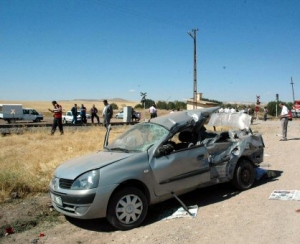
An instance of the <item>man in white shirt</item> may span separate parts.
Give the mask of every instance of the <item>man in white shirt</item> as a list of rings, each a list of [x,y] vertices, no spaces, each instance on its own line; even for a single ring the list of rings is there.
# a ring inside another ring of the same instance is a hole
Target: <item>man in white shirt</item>
[[[282,141],[287,141],[287,134],[288,118],[288,109],[284,104],[280,102],[279,105],[279,106],[282,110],[281,111],[280,118],[282,130],[282,139],[279,140]]]
[[[104,103],[103,116],[104,117],[103,124],[107,129],[110,124],[110,121],[113,115],[113,109],[111,105],[109,104],[107,100],[104,100],[103,103]]]
[[[158,117],[157,116],[157,111],[155,105],[152,105],[149,109],[151,119],[152,118]]]

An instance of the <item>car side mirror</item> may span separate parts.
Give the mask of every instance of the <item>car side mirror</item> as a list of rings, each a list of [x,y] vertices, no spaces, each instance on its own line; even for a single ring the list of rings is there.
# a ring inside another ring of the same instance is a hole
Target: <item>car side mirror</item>
[[[173,153],[174,149],[173,145],[169,144],[165,144],[167,145],[162,145],[157,149],[156,154],[155,156],[158,157],[166,155],[169,155],[172,151]]]

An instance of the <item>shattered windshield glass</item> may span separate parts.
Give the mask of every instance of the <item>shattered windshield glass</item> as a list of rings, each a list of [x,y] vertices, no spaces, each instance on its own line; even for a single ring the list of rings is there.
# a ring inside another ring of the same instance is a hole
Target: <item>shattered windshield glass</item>
[[[169,131],[163,127],[159,125],[150,123],[139,123],[128,130],[117,138],[105,148],[109,149],[107,150],[127,152],[132,151],[140,151],[140,152],[148,150],[154,144],[164,138],[169,134]]]

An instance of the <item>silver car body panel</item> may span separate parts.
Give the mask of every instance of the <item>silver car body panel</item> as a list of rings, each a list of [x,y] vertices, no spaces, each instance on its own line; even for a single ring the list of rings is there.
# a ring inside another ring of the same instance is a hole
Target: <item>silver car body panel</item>
[[[133,155],[129,153],[113,152],[100,151],[92,153],[86,155],[75,158],[68,160],[59,166],[54,173],[55,176],[59,178],[63,178],[70,179],[74,180],[76,178],[80,175],[86,172],[91,170],[100,168],[108,164],[119,161],[120,160],[131,156]]]

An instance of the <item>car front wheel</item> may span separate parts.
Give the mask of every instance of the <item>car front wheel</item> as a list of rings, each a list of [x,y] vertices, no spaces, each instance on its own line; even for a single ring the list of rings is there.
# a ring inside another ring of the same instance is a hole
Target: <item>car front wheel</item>
[[[66,124],[67,123],[65,117],[62,121],[63,124]]]
[[[107,219],[111,225],[118,229],[123,230],[128,230],[137,227],[142,223],[145,218],[147,214],[148,209],[148,205],[147,200],[143,192],[138,189],[134,187],[127,187],[121,189],[114,193],[109,203],[107,214]]]
[[[239,189],[240,190],[246,190],[252,187],[253,184],[255,179],[255,170],[252,164],[252,163],[245,159],[243,159],[237,164],[232,182],[235,188]]]

